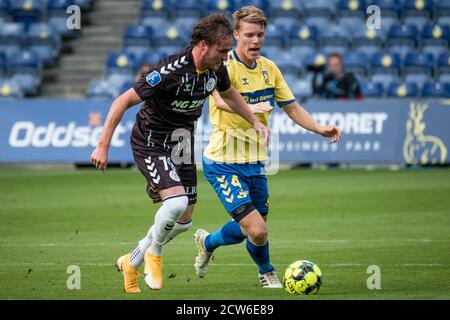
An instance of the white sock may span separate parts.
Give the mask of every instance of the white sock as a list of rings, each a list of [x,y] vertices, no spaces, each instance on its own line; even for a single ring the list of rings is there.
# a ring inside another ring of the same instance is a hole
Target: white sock
[[[152,234],[154,227],[152,226],[149,230],[147,234],[143,239],[139,241],[137,247],[131,252],[130,261],[131,265],[133,268],[137,268],[141,265],[144,258],[145,251],[148,249],[152,242]]]
[[[177,222],[176,223],[174,227],[168,236],[164,244],[166,244],[180,234],[187,231],[192,225],[192,221],[191,221],[183,223]]]
[[[151,254],[157,256],[162,256],[162,247],[171,232],[175,226],[176,222],[180,215],[184,213],[187,208],[188,204],[188,197],[184,195],[180,196],[170,197],[164,200],[163,204],[158,211],[155,217],[154,227],[152,231],[152,239],[151,244],[149,248]]]

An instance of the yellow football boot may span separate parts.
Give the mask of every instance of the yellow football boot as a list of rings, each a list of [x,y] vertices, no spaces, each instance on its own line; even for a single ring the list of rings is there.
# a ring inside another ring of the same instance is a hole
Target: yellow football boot
[[[157,290],[161,289],[163,281],[163,271],[162,273],[163,263],[162,256],[155,256],[151,255],[147,250],[144,256],[145,265],[144,272],[144,279],[146,284],[152,289]]]
[[[124,279],[124,291],[127,293],[137,293],[141,292],[138,286],[139,271],[131,266],[130,259],[130,253],[120,257],[117,261],[116,267],[122,272]]]

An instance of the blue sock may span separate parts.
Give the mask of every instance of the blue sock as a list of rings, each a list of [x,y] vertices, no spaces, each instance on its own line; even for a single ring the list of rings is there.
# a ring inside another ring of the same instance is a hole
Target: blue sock
[[[234,244],[241,243],[246,237],[242,232],[240,226],[236,221],[232,220],[224,225],[219,229],[215,232],[208,235],[205,240],[205,247],[208,252],[213,252],[217,248],[221,246]]]
[[[252,258],[257,265],[259,270],[259,273],[262,274],[273,271],[274,269],[273,265],[270,263],[269,250],[269,242],[267,241],[263,246],[259,246],[255,245],[252,243],[247,239],[246,248]]]

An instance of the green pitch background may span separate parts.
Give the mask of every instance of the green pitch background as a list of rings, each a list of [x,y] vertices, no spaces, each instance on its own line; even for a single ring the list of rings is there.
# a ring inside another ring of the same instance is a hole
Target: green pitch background
[[[450,299],[450,170],[360,171],[284,171],[269,177],[270,201],[269,236],[272,261],[281,276],[286,266],[295,260],[306,259],[316,262],[321,268],[324,276],[324,284],[317,296],[290,296],[283,290],[260,289],[257,277],[257,271],[246,251],[245,244],[220,248],[206,278],[197,279],[192,266],[197,251],[192,242],[194,231],[199,227],[214,230],[229,219],[209,185],[199,176],[199,200],[195,211],[193,228],[165,247],[164,288],[157,292],[151,292],[140,278],[141,295],[127,295],[122,292],[122,275],[113,268],[117,257],[132,250],[138,240],[144,236],[153,219],[157,206],[151,204],[145,193],[145,180],[137,170],[109,170],[104,174],[91,170],[38,170],[0,169],[0,299]],[[68,290],[66,283],[69,276],[66,272],[69,265],[78,265],[81,271],[81,290]],[[366,285],[369,265],[378,265],[381,269],[381,290],[369,290]]]

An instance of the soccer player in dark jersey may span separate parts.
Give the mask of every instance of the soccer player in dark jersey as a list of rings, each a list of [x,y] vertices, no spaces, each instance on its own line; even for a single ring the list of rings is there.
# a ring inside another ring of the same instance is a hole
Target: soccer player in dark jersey
[[[154,202],[163,202],[157,212],[153,224],[146,235],[132,252],[120,257],[117,262],[117,267],[124,275],[124,291],[130,293],[140,292],[138,285],[139,267],[145,260],[145,283],[152,289],[160,289],[162,285],[162,248],[165,243],[190,227],[193,208],[196,201],[196,189],[197,179],[194,158],[194,122],[200,117],[203,104],[215,88],[225,102],[238,114],[248,121],[268,141],[268,130],[254,115],[238,92],[231,86],[226,67],[223,63],[232,47],[232,28],[225,16],[221,14],[213,14],[204,18],[195,25],[192,31],[191,46],[162,60],[151,68],[134,86],[115,100],[112,104],[106,120],[97,146],[91,156],[92,165],[101,170],[106,170],[109,145],[116,127],[127,109],[145,100],[144,105],[138,113],[131,137],[131,145],[134,157],[138,167],[147,180],[147,192]]]

